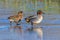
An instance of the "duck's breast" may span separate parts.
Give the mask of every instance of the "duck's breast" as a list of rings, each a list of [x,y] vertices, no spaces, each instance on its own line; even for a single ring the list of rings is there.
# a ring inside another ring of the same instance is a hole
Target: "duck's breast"
[[[42,21],[43,17],[41,16],[42,17],[38,17],[32,21],[34,22],[32,23],[40,23]]]

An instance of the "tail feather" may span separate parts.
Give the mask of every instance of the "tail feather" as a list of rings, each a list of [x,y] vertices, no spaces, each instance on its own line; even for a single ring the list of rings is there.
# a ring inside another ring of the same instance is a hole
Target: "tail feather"
[[[25,20],[28,24],[30,21],[30,19],[29,18],[25,18]]]

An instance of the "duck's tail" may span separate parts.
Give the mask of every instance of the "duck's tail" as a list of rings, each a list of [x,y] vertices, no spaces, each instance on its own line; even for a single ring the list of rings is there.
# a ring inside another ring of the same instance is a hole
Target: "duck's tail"
[[[30,19],[29,18],[25,18],[25,20],[28,24],[30,21]]]

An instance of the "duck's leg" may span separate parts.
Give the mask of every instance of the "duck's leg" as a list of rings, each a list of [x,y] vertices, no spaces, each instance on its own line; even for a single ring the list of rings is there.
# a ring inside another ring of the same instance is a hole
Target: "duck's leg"
[[[17,22],[16,25],[19,25]]]
[[[20,18],[17,25],[21,25],[18,23],[22,21],[21,20]]]
[[[16,24],[17,25],[19,25],[17,21]]]
[[[33,29],[33,22],[31,22],[32,27]]]
[[[9,33],[13,27],[12,26],[12,21],[10,21],[10,27],[7,29],[9,29]]]
[[[21,25],[18,23],[22,21],[21,20],[17,20],[19,21],[15,21],[16,25]]]
[[[10,26],[12,26],[12,21],[10,21]]]
[[[31,21],[31,27],[26,29],[28,30],[26,31],[33,31],[33,23]]]
[[[13,21],[17,24],[15,25],[19,25],[17,21]]]
[[[33,22],[31,22],[31,27],[30,29],[32,32],[33,28]]]

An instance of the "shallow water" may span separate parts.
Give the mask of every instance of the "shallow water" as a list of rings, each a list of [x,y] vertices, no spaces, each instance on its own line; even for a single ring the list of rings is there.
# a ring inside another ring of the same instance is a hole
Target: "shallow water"
[[[43,28],[44,32],[43,30],[44,36],[44,40],[60,40],[59,36],[60,38],[60,15],[55,14],[57,15],[52,15],[44,16],[48,19],[45,19],[44,25],[45,27]]]
[[[7,17],[10,15],[5,16],[7,15],[3,15],[2,17],[1,15],[0,22],[0,40],[40,40],[40,39],[39,35],[40,37],[39,33],[38,35],[36,31],[29,32],[25,31],[26,29],[31,27],[31,25],[30,24],[26,24],[23,18],[21,25],[18,26],[22,26],[22,28],[23,32],[21,32],[18,28],[14,29],[15,25],[16,26],[14,22],[12,26],[9,25],[9,20],[7,20]],[[42,16],[44,16],[44,17],[43,21],[39,24],[34,26],[35,27],[40,27],[38,28],[43,27],[42,29],[43,31],[43,40],[60,40],[59,36],[60,38],[60,30],[59,32],[60,28],[60,14],[55,15],[57,14],[55,14],[51,15],[53,14],[48,14],[50,15],[46,14]],[[9,28],[12,27],[11,29]]]

